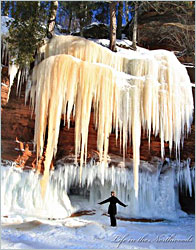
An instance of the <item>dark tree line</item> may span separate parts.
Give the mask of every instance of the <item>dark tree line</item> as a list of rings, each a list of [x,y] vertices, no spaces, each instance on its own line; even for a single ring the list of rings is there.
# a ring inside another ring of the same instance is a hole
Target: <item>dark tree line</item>
[[[1,15],[6,16],[13,17],[14,21],[10,25],[9,30],[10,34],[8,38],[9,46],[9,50],[12,57],[15,58],[18,64],[24,66],[33,62],[36,49],[37,48],[42,45],[45,37],[51,38],[53,35],[55,26],[61,32],[68,34],[79,30],[81,36],[83,36],[83,31],[85,27],[93,22],[100,22],[110,26],[110,47],[114,52],[116,49],[116,34],[118,39],[121,39],[122,29],[122,24],[123,16],[126,21],[129,21],[130,17],[129,11],[131,7],[130,2],[112,2],[78,1],[24,1],[1,1]]]
[[[132,49],[137,49],[136,45],[139,39],[138,35],[137,26],[138,19],[145,13],[152,11],[154,11],[163,15],[169,10],[175,15],[180,18],[181,13],[186,13],[187,9],[195,7],[195,1],[183,1],[179,2],[167,1],[106,1],[41,1],[1,1],[1,15],[12,17],[15,19],[10,26],[10,34],[8,39],[10,52],[13,57],[16,58],[17,63],[21,65],[30,64],[34,59],[35,52],[38,47],[41,46],[46,37],[50,38],[53,36],[55,27],[61,32],[65,34],[70,34],[79,30],[80,36],[83,36],[84,28],[93,22],[100,22],[106,24],[110,29],[110,49],[116,52],[116,38],[121,39],[123,29],[127,28],[127,37],[133,41]],[[191,43],[187,41],[185,43]]]

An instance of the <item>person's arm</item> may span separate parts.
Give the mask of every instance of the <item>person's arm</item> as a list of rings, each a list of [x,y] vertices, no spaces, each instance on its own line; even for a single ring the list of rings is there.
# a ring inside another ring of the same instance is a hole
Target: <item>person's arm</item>
[[[103,201],[98,203],[99,204],[101,205],[105,203],[110,202],[110,198],[107,199]]]
[[[123,203],[117,198],[115,199],[117,199],[117,203],[121,205],[122,206],[126,207],[128,206]]]

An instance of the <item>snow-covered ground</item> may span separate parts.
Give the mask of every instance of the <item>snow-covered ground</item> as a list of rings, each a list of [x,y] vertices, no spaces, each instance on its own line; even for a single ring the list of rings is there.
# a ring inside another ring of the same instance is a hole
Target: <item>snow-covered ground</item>
[[[176,221],[150,222],[133,222],[117,220],[117,227],[110,227],[109,217],[102,215],[103,211],[100,207],[96,207],[96,214],[92,215],[86,215],[78,217],[71,217],[60,220],[45,220],[37,218],[21,216],[16,214],[9,215],[9,218],[2,217],[2,229],[1,248],[4,249],[85,249],[139,249],[145,248],[150,249],[195,249],[195,218],[192,214],[186,217],[180,218]]]

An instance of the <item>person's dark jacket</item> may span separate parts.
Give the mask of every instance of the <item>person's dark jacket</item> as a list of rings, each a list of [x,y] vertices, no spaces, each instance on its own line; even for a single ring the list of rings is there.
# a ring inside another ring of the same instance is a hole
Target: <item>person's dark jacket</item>
[[[108,210],[108,214],[110,214],[115,215],[117,212],[116,203],[120,204],[120,205],[125,207],[128,205],[126,205],[120,201],[117,197],[113,196],[111,196],[111,197],[97,204],[101,204],[100,205],[105,203],[110,202],[110,204]]]

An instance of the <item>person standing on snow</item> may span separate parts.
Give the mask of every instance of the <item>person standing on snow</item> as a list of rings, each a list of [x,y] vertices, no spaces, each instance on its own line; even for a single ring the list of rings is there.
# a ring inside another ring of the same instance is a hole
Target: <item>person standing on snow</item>
[[[116,196],[115,191],[112,191],[111,193],[111,197],[103,201],[98,203],[99,204],[101,205],[105,203],[110,202],[110,204],[108,208],[108,214],[110,214],[110,216],[111,226],[115,227],[116,225],[116,218],[115,216],[117,212],[116,203],[120,204],[122,206],[127,207],[127,205],[126,205],[119,200]]]

